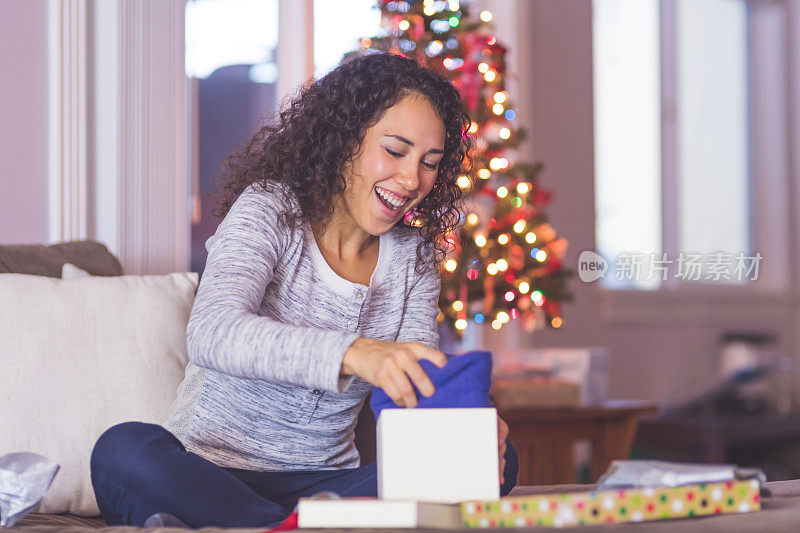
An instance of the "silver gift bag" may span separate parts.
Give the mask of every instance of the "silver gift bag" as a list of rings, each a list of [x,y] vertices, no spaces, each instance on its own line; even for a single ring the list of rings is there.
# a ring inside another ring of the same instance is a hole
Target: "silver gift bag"
[[[0,527],[11,527],[40,503],[60,468],[58,464],[38,454],[25,452],[7,454],[0,457]]]

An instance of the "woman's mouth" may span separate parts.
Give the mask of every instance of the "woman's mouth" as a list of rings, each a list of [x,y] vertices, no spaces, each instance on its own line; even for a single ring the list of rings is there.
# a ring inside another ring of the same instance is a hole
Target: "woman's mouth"
[[[378,200],[391,214],[395,214],[408,202],[409,198],[400,196],[390,191],[376,186],[375,190]]]

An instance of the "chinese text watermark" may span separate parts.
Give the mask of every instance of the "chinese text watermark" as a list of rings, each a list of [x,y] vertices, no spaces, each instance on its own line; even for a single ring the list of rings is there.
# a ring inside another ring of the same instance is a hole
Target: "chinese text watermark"
[[[579,278],[585,282],[592,282],[607,276],[621,282],[638,282],[656,279],[664,281],[671,277],[683,281],[698,281],[713,282],[736,281],[740,282],[757,280],[759,275],[759,267],[763,258],[760,252],[750,253],[713,252],[709,253],[680,252],[675,256],[670,257],[667,253],[620,252],[610,264],[604,257],[592,251],[585,251],[580,254],[578,265]]]

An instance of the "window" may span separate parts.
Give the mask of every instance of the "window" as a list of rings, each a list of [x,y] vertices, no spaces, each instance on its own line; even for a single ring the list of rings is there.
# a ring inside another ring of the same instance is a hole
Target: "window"
[[[193,0],[186,3],[186,75],[190,78],[206,79],[219,69],[231,65],[251,65],[256,66],[250,75],[257,82],[275,83],[277,76],[274,53],[278,42],[278,0]]]
[[[675,112],[677,149],[676,172],[678,195],[678,249],[710,253],[718,250],[747,251],[750,247],[748,196],[749,192],[748,53],[747,7],[744,1],[718,0],[679,0],[676,4],[676,55],[674,79],[676,98]]]
[[[334,68],[346,53],[359,48],[359,39],[376,35],[380,32],[381,15],[375,0],[314,0],[314,53],[315,77],[319,78]]]
[[[593,0],[596,203],[596,236],[598,252],[608,261],[609,270],[602,283],[609,288],[659,289],[690,281],[742,283],[754,278],[736,274],[737,260],[744,261],[751,272],[758,260],[752,251],[751,210],[751,127],[749,12],[746,0]],[[698,262],[698,276],[687,276],[685,261],[691,256]],[[724,260],[727,273],[713,275],[715,261]]]
[[[658,0],[595,0],[593,6],[593,51],[594,55],[596,231],[598,252],[609,260],[612,273],[617,267],[615,257],[620,253],[636,250],[658,253],[662,251],[661,196],[661,141],[659,33]],[[609,275],[603,279],[609,286],[624,285]],[[640,281],[640,287],[656,288],[657,281]]]
[[[210,212],[218,205],[215,193],[219,168],[229,154],[243,146],[246,141],[275,111],[277,99],[276,85],[278,73],[275,54],[278,41],[278,0],[193,0],[186,4],[186,74],[193,82],[195,154],[194,160],[195,194],[200,198],[193,217],[191,252],[191,270],[203,272],[207,254],[204,243],[215,231],[220,220]]]

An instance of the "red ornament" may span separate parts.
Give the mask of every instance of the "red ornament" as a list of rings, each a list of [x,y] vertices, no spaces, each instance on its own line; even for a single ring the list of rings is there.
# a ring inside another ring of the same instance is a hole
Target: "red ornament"
[[[485,42],[485,37],[473,34],[467,34],[461,43],[464,51],[464,62],[462,66],[462,73],[457,82],[453,82],[460,91],[462,95],[462,99],[468,110],[472,115],[478,108],[479,100],[481,88],[483,84],[483,76],[478,70],[478,66],[483,60],[481,56],[482,41]]]
[[[562,261],[553,255],[548,254],[548,263],[544,266],[544,270],[545,274],[548,274],[560,270],[562,266]]]
[[[532,196],[532,200],[534,204],[542,206],[548,204],[551,200],[553,196],[552,192],[547,189],[542,188],[537,186],[534,191]]]
[[[560,310],[560,306],[557,302],[547,299],[542,307],[546,314],[550,316],[560,316],[561,314]]]
[[[411,16],[411,24],[409,30],[409,38],[414,41],[418,42],[422,39],[425,34],[424,19],[417,15]]]

